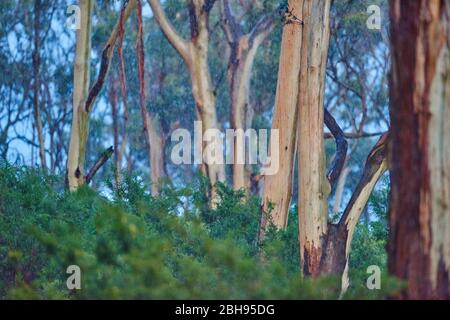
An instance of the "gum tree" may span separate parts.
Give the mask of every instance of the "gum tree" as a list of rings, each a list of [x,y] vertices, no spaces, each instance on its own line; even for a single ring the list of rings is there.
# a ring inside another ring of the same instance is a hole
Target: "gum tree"
[[[293,162],[296,152],[298,159],[298,197],[299,237],[301,270],[304,275],[315,277],[324,274],[333,274],[342,275],[342,284],[344,291],[348,285],[347,273],[352,237],[358,221],[371,193],[377,182],[387,169],[387,144],[389,137],[387,133],[382,136],[369,154],[360,179],[342,215],[337,223],[332,223],[328,216],[328,197],[331,189],[335,186],[342,171],[347,154],[347,142],[344,133],[332,115],[324,107],[324,85],[330,33],[330,0],[290,0],[285,11],[285,25],[283,35],[274,118],[272,128],[280,131],[280,171],[272,177],[266,177],[264,195],[264,207],[261,236],[263,236],[269,220],[276,227],[282,229],[287,226],[291,189]],[[324,135],[324,124],[328,127],[336,143],[336,153],[328,171],[325,166]]]
[[[450,116],[450,0],[412,1],[392,0],[390,4],[392,44],[392,74],[390,87],[392,128],[391,161],[391,192],[389,218],[389,270],[396,276],[406,280],[408,287],[400,297],[411,299],[450,299],[450,293]]]
[[[219,128],[216,110],[216,100],[212,83],[210,69],[208,65],[208,49],[210,37],[209,24],[208,26],[210,12],[216,0],[189,0],[187,8],[189,13],[190,27],[190,39],[184,39],[175,29],[167,17],[161,5],[159,0],[148,0],[156,20],[167,39],[182,58],[188,68],[191,79],[192,92],[196,105],[196,110],[197,118],[202,124],[202,131],[204,134],[206,130]],[[213,187],[219,181],[225,181],[225,169],[223,165],[215,163],[211,158],[209,153],[206,152],[206,161],[203,162],[202,169]],[[203,150],[209,145],[203,140]],[[213,188],[212,198],[215,198],[215,193]]]

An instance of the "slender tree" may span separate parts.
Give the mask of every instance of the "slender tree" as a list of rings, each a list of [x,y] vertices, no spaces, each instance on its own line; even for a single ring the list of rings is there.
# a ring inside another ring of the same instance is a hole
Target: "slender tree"
[[[221,6],[221,17],[222,23],[230,50],[230,55],[228,65],[228,78],[230,90],[231,104],[231,126],[235,131],[233,157],[233,187],[236,191],[242,188],[250,189],[251,185],[250,180],[250,174],[245,166],[245,161],[246,152],[244,142],[244,131],[251,126],[253,113],[249,102],[250,90],[250,83],[253,65],[257,51],[260,46],[270,33],[274,25],[274,20],[272,15],[264,15],[247,34],[245,32],[233,13],[228,0],[222,0],[220,4]]]
[[[77,31],[76,50],[75,64],[74,73],[72,125],[68,158],[68,168],[67,177],[69,189],[73,190],[85,183],[84,164],[85,160],[86,144],[88,131],[87,122],[87,115],[83,107],[83,102],[87,97],[89,88],[90,70],[91,31],[92,17],[93,1],[89,0],[80,0],[80,27]]]
[[[141,0],[137,0],[137,24],[138,28],[137,37],[138,78],[139,80],[140,108],[143,121],[143,125],[148,151],[149,162],[150,162],[152,186],[151,190],[153,195],[158,195],[158,181],[164,174],[164,166],[162,154],[164,151],[164,147],[161,140],[161,136],[157,131],[157,123],[155,115],[150,113],[147,109],[146,104],[146,86],[145,63],[143,32],[142,9]]]
[[[123,14],[113,30],[103,51],[101,57],[101,63],[99,75],[89,91],[90,72],[91,28],[92,20],[93,0],[80,0],[80,28],[77,32],[77,38],[74,77],[73,107],[72,120],[67,167],[67,183],[70,190],[74,190],[88,182],[92,179],[94,173],[99,169],[98,165],[104,163],[111,154],[112,148],[108,148],[98,159],[90,171],[86,175],[84,167],[85,165],[86,151],[89,131],[89,117],[92,111],[96,99],[102,88],[108,72],[109,67],[113,54],[121,23],[124,23],[136,5],[136,0],[129,0],[122,9]]]
[[[208,23],[210,12],[216,0],[188,0],[188,7],[191,33],[190,38],[191,39],[187,40],[180,36],[166,16],[159,0],[148,0],[153,12],[154,16],[162,31],[170,43],[177,51],[183,59],[187,66],[191,77],[192,91],[196,106],[197,119],[202,122],[202,132],[219,127],[216,110],[216,101],[209,68],[208,63],[209,29]],[[215,163],[211,157],[211,153],[206,152],[206,163],[204,162],[202,167],[203,171],[208,177],[213,187],[217,181],[225,181],[225,169],[223,165]],[[203,146],[204,151],[208,147],[208,143],[204,141]],[[215,198],[214,187],[212,197]]]
[[[41,16],[42,4],[40,0],[36,0],[34,4],[33,38],[34,48],[32,55],[33,67],[33,75],[34,79],[33,88],[33,112],[37,134],[39,149],[39,154],[41,165],[44,171],[47,170],[46,156],[45,151],[45,139],[43,129],[42,119],[41,114],[40,97],[41,83],[41,75],[40,71],[41,67],[41,52],[40,54],[41,46],[41,39],[40,30]]]

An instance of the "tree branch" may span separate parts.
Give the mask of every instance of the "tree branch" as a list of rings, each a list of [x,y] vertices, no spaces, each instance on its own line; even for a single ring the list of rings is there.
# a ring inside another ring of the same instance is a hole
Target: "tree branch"
[[[85,181],[86,179],[86,184],[89,184],[92,179],[98,171],[108,160],[111,157],[114,152],[114,149],[112,145],[111,147],[110,147],[104,151],[94,164],[87,175],[86,176]]]
[[[326,108],[324,110],[324,121],[326,125],[331,132],[335,139],[336,145],[336,152],[331,167],[326,176],[330,183],[331,187],[335,185],[340,175],[344,165],[347,154],[348,144],[345,138],[344,133],[337,123],[333,116],[330,114]]]
[[[345,265],[342,277],[342,287],[341,296],[347,289],[349,284],[348,271],[349,263],[348,263],[354,231],[359,220],[362,212],[366,206],[369,198],[376,184],[381,176],[385,173],[388,168],[387,155],[388,149],[387,145],[389,140],[389,134],[387,131],[379,140],[368,155],[362,176],[337,226],[339,234],[345,239]]]
[[[179,53],[185,61],[189,61],[190,57],[188,45],[190,43],[184,39],[179,35],[170,22],[167,18],[161,5],[159,0],[147,0],[149,4],[152,9],[154,16],[157,22],[165,36],[171,44]]]
[[[381,136],[387,132],[376,132],[372,133],[362,132],[346,132],[344,133],[343,133],[345,138],[348,139],[353,139],[368,138],[372,137]],[[324,135],[324,139],[334,139],[334,137],[332,133],[325,133]]]
[[[99,74],[94,84],[90,90],[85,105],[85,110],[87,113],[91,112],[96,98],[100,92],[102,88],[107,75],[110,63],[112,59],[115,43],[116,42],[121,25],[124,25],[129,16],[136,5],[136,0],[129,0],[124,6],[121,10],[121,13],[119,19],[114,28],[102,52],[102,56]]]
[[[271,15],[265,15],[259,20],[249,33],[249,41],[251,45],[259,39],[259,42],[262,42],[269,34],[272,30],[275,24],[275,20],[273,16]]]
[[[241,27],[237,21],[231,10],[228,0],[221,0],[220,3],[221,18],[222,26],[225,32],[227,39],[229,43],[237,42],[242,35],[242,31]]]
[[[389,139],[389,133],[387,132],[381,137],[368,155],[362,176],[339,222],[340,226],[346,226],[349,231],[354,229],[361,214],[366,205],[370,195],[372,192],[378,179],[382,176],[387,169],[387,146]]]

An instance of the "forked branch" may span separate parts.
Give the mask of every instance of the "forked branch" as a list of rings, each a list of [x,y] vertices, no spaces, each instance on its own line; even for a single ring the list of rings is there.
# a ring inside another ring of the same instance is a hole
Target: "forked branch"
[[[101,60],[100,71],[98,76],[94,84],[90,90],[87,98],[85,104],[85,112],[90,113],[92,110],[95,100],[103,87],[109,68],[111,62],[116,41],[118,37],[119,30],[124,24],[135,7],[136,5],[136,0],[129,0],[122,8],[119,20],[113,30],[102,52],[102,56]]]
[[[179,53],[185,61],[189,61],[189,42],[180,36],[168,19],[160,3],[160,0],[147,0],[153,12],[154,16],[162,31],[167,39],[171,44]]]

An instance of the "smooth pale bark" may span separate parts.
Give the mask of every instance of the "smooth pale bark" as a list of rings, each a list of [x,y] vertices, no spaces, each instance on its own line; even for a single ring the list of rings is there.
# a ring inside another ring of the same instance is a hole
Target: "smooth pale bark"
[[[202,129],[204,134],[207,129],[219,128],[216,111],[216,102],[208,62],[209,31],[208,24],[209,14],[214,1],[208,0],[189,0],[188,3],[191,31],[191,38],[188,40],[183,39],[177,32],[167,18],[162,8],[159,0],[147,0],[152,9],[154,16],[162,31],[168,40],[184,60],[188,68],[191,77],[192,91],[196,106],[197,119],[202,122]],[[208,154],[202,166],[203,171],[207,176],[212,186],[212,199],[216,198],[214,185],[219,181],[225,181],[225,169],[223,164],[217,164],[212,162]],[[203,142],[203,151],[207,147],[207,142]]]
[[[327,232],[328,218],[327,198],[330,192],[330,185],[325,175],[324,128],[324,111],[323,102],[325,73],[329,42],[329,26],[330,0],[305,0],[303,7],[303,19],[304,23],[301,59],[298,107],[298,143],[299,195],[298,200],[300,255],[302,263],[302,270],[305,275],[317,276],[320,271],[320,263],[324,238]]]
[[[275,104],[272,126],[272,130],[279,130],[279,171],[274,175],[266,176],[264,181],[263,204],[263,215],[261,223],[261,237],[262,239],[269,218],[275,227],[282,229],[286,227],[292,191],[292,177],[295,149],[297,122],[297,107],[299,87],[300,62],[302,46],[302,35],[303,25],[296,23],[291,23],[284,26],[283,30],[281,48]],[[303,0],[290,0],[289,7],[293,9],[297,16],[301,18],[303,10]],[[270,216],[266,216],[270,211]]]
[[[117,23],[110,36],[107,43],[103,49],[100,70],[98,77],[89,91],[90,73],[91,29],[92,20],[93,0],[80,0],[80,24],[81,28],[77,31],[77,38],[74,73],[73,110],[67,166],[67,183],[70,191],[74,191],[86,183],[85,166],[86,149],[89,130],[89,116],[92,111],[95,101],[102,88],[108,72],[109,67],[113,54],[115,45],[118,35],[120,22]],[[127,19],[136,5],[136,0],[130,0],[123,9],[124,22]]]
[[[389,134],[385,133],[379,140],[372,149],[367,158],[361,178],[349,201],[339,222],[337,227],[338,233],[328,235],[326,251],[321,263],[321,271],[327,273],[342,274],[342,293],[346,291],[349,285],[348,271],[349,265],[348,265],[353,235],[359,220],[378,181],[388,169],[388,156]]]
[[[298,106],[298,136],[299,198],[298,210],[299,218],[299,235],[301,267],[304,275],[316,277],[325,274],[331,274],[342,275],[342,288],[344,293],[349,284],[347,279],[348,262],[353,234],[360,217],[377,182],[387,169],[387,148],[389,137],[387,133],[382,136],[369,154],[360,180],[350,199],[338,224],[333,224],[328,221],[328,209],[327,202],[331,187],[335,185],[344,165],[347,152],[347,144],[344,134],[330,113],[324,110],[323,101],[326,65],[329,40],[329,17],[331,1],[325,0],[305,0],[303,8],[303,19],[304,23]],[[336,140],[336,155],[330,170],[326,175],[324,144],[324,122],[327,126]]]
[[[409,299],[450,299],[449,273],[450,269],[450,24],[450,0],[428,0],[406,1],[392,0],[390,4],[392,44],[392,74],[390,87],[392,128],[391,163],[391,192],[389,218],[390,229],[388,254],[389,258],[389,269],[391,273],[407,282],[407,288],[399,297]]]
[[[231,106],[231,128],[236,130],[240,129],[244,131],[251,127],[253,113],[249,102],[250,90],[250,82],[252,73],[252,69],[257,51],[260,46],[270,33],[274,25],[274,21],[272,17],[266,16],[262,17],[250,32],[245,34],[236,19],[231,10],[228,0],[222,0],[221,5],[222,25],[225,31],[230,50],[230,55],[228,65],[228,78],[230,90]],[[233,187],[235,190],[244,189],[248,190],[251,186],[251,173],[246,170],[245,159],[239,159],[239,154],[246,158],[245,141],[239,143],[240,139],[236,136],[234,140],[233,163],[232,169],[233,175]]]
[[[343,194],[345,189],[345,185],[350,169],[349,167],[344,167],[339,177],[336,189],[334,202],[333,207],[333,215],[336,215],[340,213],[340,210],[342,202]]]
[[[67,173],[67,180],[69,189],[73,191],[85,183],[84,165],[85,159],[86,144],[88,132],[88,115],[84,108],[84,101],[86,100],[89,88],[90,76],[90,62],[92,11],[94,0],[80,0],[80,29],[77,30],[76,43],[76,49],[74,75],[72,124],[68,156]]]

